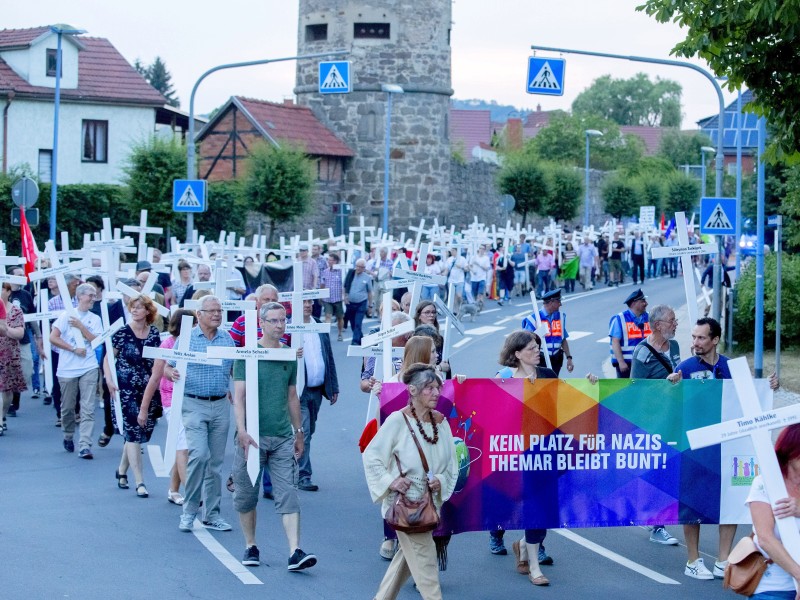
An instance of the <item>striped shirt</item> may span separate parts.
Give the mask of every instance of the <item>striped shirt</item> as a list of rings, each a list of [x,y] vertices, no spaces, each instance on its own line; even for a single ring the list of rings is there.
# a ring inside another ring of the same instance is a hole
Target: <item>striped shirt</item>
[[[222,366],[205,365],[189,362],[187,366],[185,393],[197,396],[220,396],[228,393],[233,360],[229,359],[222,359]],[[228,347],[235,347],[233,339],[223,329],[217,329],[215,336],[210,340],[205,336],[200,327],[196,326],[192,329],[190,341],[190,350],[196,352],[207,352],[207,348],[211,346]]]
[[[343,286],[342,281],[342,271],[339,269],[328,269],[323,270],[320,281],[321,287],[326,288],[330,290],[330,296],[324,301],[331,303],[342,302],[342,290]]]

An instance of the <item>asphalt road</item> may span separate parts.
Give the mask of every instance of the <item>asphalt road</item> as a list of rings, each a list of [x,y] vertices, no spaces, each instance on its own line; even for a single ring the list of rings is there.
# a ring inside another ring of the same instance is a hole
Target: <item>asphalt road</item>
[[[378,507],[370,502],[356,441],[364,424],[367,396],[358,390],[359,359],[346,359],[346,342],[333,342],[342,391],[336,406],[323,405],[312,447],[315,482],[320,485],[320,492],[300,492],[302,511],[302,548],[317,555],[320,563],[308,571],[290,574],[285,567],[289,552],[280,523],[269,500],[259,501],[257,536],[263,564],[250,569],[240,565],[244,542],[228,491],[223,490],[222,515],[234,525],[233,532],[178,531],[180,508],[166,502],[167,479],[157,477],[145,448],[145,479],[151,495],[148,499],[137,499],[134,490],[118,490],[114,476],[123,443],[117,434],[106,449],[94,447],[95,460],[85,461],[63,451],[53,409],[25,394],[18,418],[9,418],[9,431],[0,440],[0,523],[0,599],[76,598],[87,599],[159,597],[181,599],[259,598],[336,599],[372,598],[388,563],[377,557],[382,531]],[[718,581],[695,581],[684,576],[685,548],[654,545],[643,528],[552,530],[545,543],[556,564],[543,570],[553,584],[548,589],[534,590],[526,578],[515,573],[513,556],[494,556],[488,552],[488,535],[484,531],[455,536],[449,549],[449,569],[441,575],[445,598],[496,599],[535,594],[574,598],[656,599],[689,598],[731,598]],[[569,296],[564,304],[578,377],[589,371],[600,374],[608,356],[607,327],[609,317],[623,308],[622,302],[632,289],[630,285]],[[455,371],[474,377],[493,377],[503,337],[518,326],[530,303],[516,299],[502,308],[490,302],[474,323],[466,322],[467,342],[458,338],[452,361]],[[662,302],[684,306],[681,280],[660,279],[644,286],[651,305]],[[716,527],[702,527],[701,549],[709,566],[716,554]],[[149,446],[163,449],[167,427],[159,423]],[[409,582],[399,598],[420,598]],[[232,462],[232,432],[224,471]],[[681,527],[669,528],[683,542]]]

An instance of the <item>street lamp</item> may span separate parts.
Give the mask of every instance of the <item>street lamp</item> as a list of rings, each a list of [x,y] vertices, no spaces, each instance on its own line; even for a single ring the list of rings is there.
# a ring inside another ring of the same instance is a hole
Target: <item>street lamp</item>
[[[400,85],[394,84],[381,84],[381,90],[387,94],[387,112],[385,132],[385,167],[383,197],[383,209],[382,228],[385,233],[389,231],[388,225],[389,221],[388,217],[389,175],[390,167],[389,163],[390,159],[390,142],[391,124],[392,106],[393,94],[404,94],[404,90]]]
[[[60,97],[60,86],[62,63],[62,35],[77,35],[86,33],[86,30],[76,29],[64,24],[50,25],[50,31],[57,34],[57,42],[54,109],[54,126],[52,156],[51,167],[51,194],[50,217],[50,239],[55,242],[56,236],[57,190],[58,137],[59,123]]]
[[[716,154],[716,149],[712,147],[708,146],[702,146],[700,149],[701,153],[702,169],[702,187],[703,197],[707,196],[706,195],[706,191],[707,187],[706,182],[706,158],[705,160],[706,153]]]
[[[585,206],[584,225],[584,229],[588,228],[589,224],[589,208],[590,204],[589,191],[589,161],[590,141],[590,137],[602,136],[604,134],[598,130],[590,129],[585,131],[586,140],[585,155]]]

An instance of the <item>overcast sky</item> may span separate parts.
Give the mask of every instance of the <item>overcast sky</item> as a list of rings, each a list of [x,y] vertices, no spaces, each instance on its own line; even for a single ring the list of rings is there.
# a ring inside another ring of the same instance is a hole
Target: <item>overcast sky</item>
[[[684,37],[676,24],[660,24],[634,8],[645,0],[458,0],[453,3],[452,76],[456,99],[479,98],[522,108],[568,109],[574,97],[598,77],[609,73],[616,78],[628,78],[639,72],[679,81],[683,88],[683,128],[694,128],[696,120],[719,111],[714,88],[700,73],[687,69],[573,55],[567,55],[564,97],[536,96],[525,94],[527,61],[531,44],[669,59],[671,48]],[[34,0],[10,2],[3,5],[0,28],[23,28],[62,22],[88,31],[89,35],[108,38],[131,63],[138,57],[147,64],[160,55],[170,71],[183,109],[188,110],[191,87],[202,72],[217,64],[296,55],[297,3],[290,0],[167,1],[163,0]],[[208,112],[234,94],[275,101],[293,96],[294,68],[290,62],[235,70],[212,75],[200,86],[195,103],[198,114]],[[725,93],[726,105],[734,95]]]

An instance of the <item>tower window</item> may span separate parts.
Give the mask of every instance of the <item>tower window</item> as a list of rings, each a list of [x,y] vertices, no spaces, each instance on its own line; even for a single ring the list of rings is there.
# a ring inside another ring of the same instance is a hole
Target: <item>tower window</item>
[[[328,25],[325,23],[321,24],[306,25],[306,42],[326,41],[328,37]]]
[[[390,39],[390,23],[354,23],[354,39]]]

